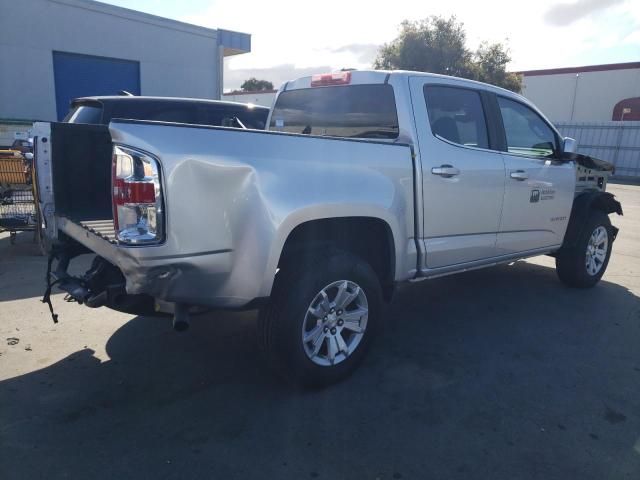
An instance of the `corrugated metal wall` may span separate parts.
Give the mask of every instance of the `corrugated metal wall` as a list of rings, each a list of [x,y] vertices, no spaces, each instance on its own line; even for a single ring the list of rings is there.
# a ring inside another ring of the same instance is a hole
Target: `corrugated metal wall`
[[[62,120],[68,112],[71,100],[84,96],[117,95],[120,90],[125,90],[135,95],[141,95],[140,80],[140,62],[134,61],[53,51],[53,60],[56,100],[58,120]]]
[[[616,168],[616,176],[640,178],[640,121],[622,122],[610,121],[606,122],[554,122],[562,135],[576,139],[578,146],[578,152],[613,163]]]

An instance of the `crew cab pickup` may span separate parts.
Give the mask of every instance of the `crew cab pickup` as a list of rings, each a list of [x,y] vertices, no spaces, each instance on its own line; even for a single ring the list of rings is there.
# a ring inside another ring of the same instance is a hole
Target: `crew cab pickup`
[[[171,315],[176,329],[185,329],[192,315],[210,309],[259,309],[259,337],[273,364],[293,382],[304,385],[329,384],[352,372],[363,357],[381,320],[382,308],[399,282],[428,279],[537,255],[554,255],[560,280],[571,287],[594,287],[605,271],[617,231],[607,215],[622,212],[620,204],[605,189],[612,165],[576,153],[576,142],[561,135],[536,107],[520,95],[489,85],[453,77],[402,71],[350,71],[302,78],[282,85],[269,115],[267,131],[115,118],[107,126],[40,122],[34,126],[38,195],[51,255],[49,280],[86,307],[103,306],[135,314]],[[91,270],[79,278],[66,273],[70,260],[83,253],[96,254]]]

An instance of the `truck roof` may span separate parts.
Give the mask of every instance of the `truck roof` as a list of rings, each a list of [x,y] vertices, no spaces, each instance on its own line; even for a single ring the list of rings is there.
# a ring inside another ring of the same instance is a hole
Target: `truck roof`
[[[336,74],[349,72],[351,78],[349,84],[353,85],[362,84],[372,84],[389,82],[391,77],[428,77],[436,79],[440,79],[445,83],[455,83],[459,85],[467,84],[471,87],[489,90],[502,95],[516,97],[530,104],[526,98],[512,91],[493,85],[477,81],[464,78],[433,73],[402,70],[346,70],[342,72],[332,72]],[[310,88],[313,76],[305,76],[285,83],[280,90],[289,90],[306,88]]]

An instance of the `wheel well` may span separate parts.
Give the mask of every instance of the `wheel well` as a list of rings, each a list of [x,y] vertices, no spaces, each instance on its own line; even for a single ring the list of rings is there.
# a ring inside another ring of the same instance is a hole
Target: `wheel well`
[[[616,213],[621,216],[623,214],[621,205],[614,197],[611,193],[598,191],[583,192],[575,198],[573,205],[563,244],[563,247],[573,247],[579,236],[591,212],[595,210],[604,212],[605,214]]]
[[[596,195],[593,199],[591,207],[602,211],[607,214],[616,213],[621,216],[623,213],[621,205],[614,197],[611,193],[605,192],[600,192],[600,194]]]
[[[289,262],[323,248],[331,247],[350,252],[366,260],[376,273],[380,281],[385,300],[390,300],[393,292],[395,265],[395,250],[393,237],[389,225],[381,219],[369,217],[343,217],[314,220],[299,225],[290,233],[284,245],[277,268],[285,268]]]

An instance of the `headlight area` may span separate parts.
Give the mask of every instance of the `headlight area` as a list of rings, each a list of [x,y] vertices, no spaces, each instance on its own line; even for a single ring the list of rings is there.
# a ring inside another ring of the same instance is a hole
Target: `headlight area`
[[[113,148],[112,173],[112,193],[113,215],[115,232],[118,243],[130,245],[142,245],[159,244],[163,242],[165,237],[165,224],[160,161],[148,153],[115,144]]]

